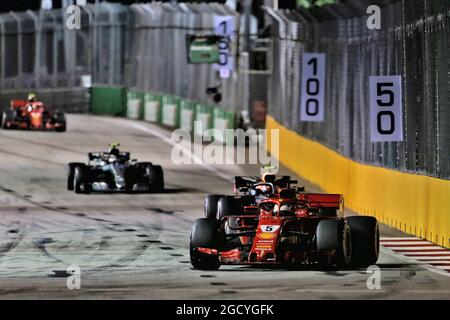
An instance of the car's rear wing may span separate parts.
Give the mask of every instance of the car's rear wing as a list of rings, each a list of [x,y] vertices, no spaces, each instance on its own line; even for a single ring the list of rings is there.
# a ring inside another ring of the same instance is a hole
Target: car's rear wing
[[[343,205],[343,196],[340,194],[298,194],[298,198],[308,203],[311,208],[322,208],[337,209],[341,209]]]
[[[234,176],[234,185],[236,189],[250,188],[256,183],[263,182],[260,177],[250,176]],[[272,175],[270,180],[268,175],[265,182],[271,183],[275,186],[282,188],[282,189],[286,188],[290,188],[292,184],[296,184],[299,182],[296,180],[292,180],[290,176],[278,176]]]
[[[10,102],[10,106],[12,109],[17,108],[25,107],[27,103],[27,101],[25,100],[11,100]]]
[[[106,152],[89,152],[88,155],[90,161],[96,160],[97,159],[101,159],[104,155],[108,155],[110,153]],[[126,161],[130,160],[130,152],[120,152],[119,157],[124,158],[125,158]]]

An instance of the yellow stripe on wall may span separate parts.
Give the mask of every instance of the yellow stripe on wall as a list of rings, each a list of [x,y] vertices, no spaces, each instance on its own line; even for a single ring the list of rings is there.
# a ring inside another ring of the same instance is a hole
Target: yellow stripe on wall
[[[284,127],[268,115],[266,123],[267,133],[272,129],[279,129],[280,144],[279,149],[279,161],[299,175],[319,186],[326,192],[344,194],[346,207],[359,213],[374,216],[380,221],[402,231],[428,240],[440,245],[450,248],[450,181],[425,176],[399,172],[394,170],[357,163],[318,143],[305,138],[295,132]],[[267,139],[267,145],[270,151],[271,142],[269,133]]]

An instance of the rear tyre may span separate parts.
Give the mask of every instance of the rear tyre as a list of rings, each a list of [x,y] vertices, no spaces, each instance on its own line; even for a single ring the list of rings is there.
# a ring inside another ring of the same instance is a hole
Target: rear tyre
[[[75,168],[78,166],[82,166],[85,164],[81,163],[69,163],[67,169],[68,169],[67,174],[68,175],[67,180],[67,190],[72,191],[74,190],[74,182]]]
[[[232,196],[226,196],[221,198],[218,202],[217,207],[217,220],[221,221],[225,216],[239,214],[240,208],[240,206],[237,200]]]
[[[54,114],[51,119],[51,123],[54,125],[58,124],[61,126],[56,127],[55,125],[55,131],[58,132],[65,132],[66,130],[66,121],[65,114],[61,112],[58,112]]]
[[[158,165],[151,165],[149,169],[149,178],[150,190],[153,192],[163,192],[164,190],[164,177],[162,167]]]
[[[218,230],[219,226],[218,222],[214,219],[200,218],[193,225],[190,238],[190,258],[192,266],[196,269],[203,270],[216,270],[221,266],[217,254],[208,254],[197,251],[198,248],[214,249],[218,251],[220,244],[220,234]]]
[[[14,110],[6,110],[2,113],[1,124],[1,128],[4,129],[9,129],[11,128],[9,123],[12,121],[14,121],[15,115],[15,114]]]
[[[218,202],[224,195],[211,194],[213,195],[208,195],[205,197],[204,204],[204,210],[205,216],[206,218],[215,219],[217,218],[217,214]]]
[[[352,266],[357,267],[367,267],[376,263],[379,256],[379,249],[380,245],[379,238],[379,227],[376,218],[363,216],[355,216],[346,218],[348,224],[351,232],[353,254],[352,257]]]
[[[330,267],[334,266],[338,268],[346,268],[351,264],[352,250],[351,235],[349,226],[344,221],[335,219],[321,220],[317,226],[316,235],[317,249],[321,257],[322,257],[320,263],[325,267]]]
[[[58,132],[65,132],[66,130],[66,124],[65,122],[60,125],[62,126],[56,127],[55,126],[55,131]]]

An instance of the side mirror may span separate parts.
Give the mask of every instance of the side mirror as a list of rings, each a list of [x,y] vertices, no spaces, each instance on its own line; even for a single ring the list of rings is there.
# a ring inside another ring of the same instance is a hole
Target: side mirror
[[[296,191],[299,193],[305,192],[305,187],[303,186],[299,187],[298,188],[297,186]]]

